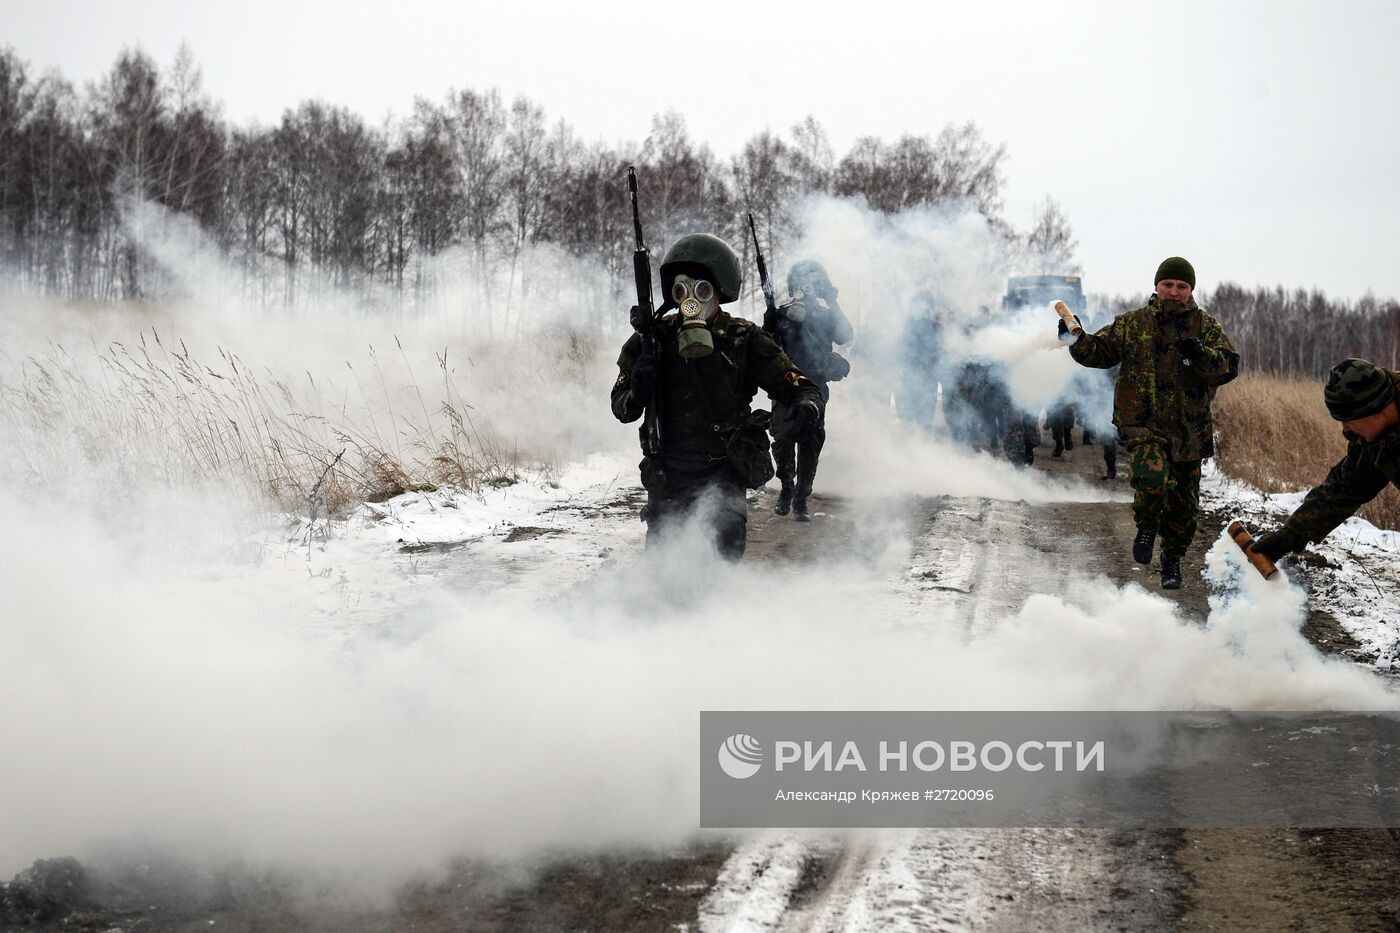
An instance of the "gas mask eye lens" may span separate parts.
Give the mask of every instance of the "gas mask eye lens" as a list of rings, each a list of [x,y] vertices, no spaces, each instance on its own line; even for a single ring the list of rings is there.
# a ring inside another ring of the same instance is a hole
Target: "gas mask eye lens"
[[[671,291],[671,298],[676,304],[680,304],[689,298],[693,298],[702,303],[708,303],[715,297],[714,285],[705,280],[695,280],[682,277],[678,277],[673,283]]]

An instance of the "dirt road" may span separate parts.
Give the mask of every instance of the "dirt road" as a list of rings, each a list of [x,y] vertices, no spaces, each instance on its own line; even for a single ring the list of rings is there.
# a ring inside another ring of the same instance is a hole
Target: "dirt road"
[[[769,837],[746,843],[730,859],[701,910],[700,929],[851,930],[903,929],[992,930],[1400,930],[1400,895],[1392,881],[1400,875],[1400,838],[1394,831],[1344,830],[1197,830],[1141,833],[1071,830],[927,830],[833,842],[785,840],[783,859],[807,866],[783,909],[773,909],[783,898],[755,867],[754,851],[773,846]],[[1127,556],[1135,528],[1127,504],[1083,503],[1054,504],[944,499],[909,504],[916,529],[913,566],[922,568],[928,586],[940,589],[974,638],[1021,605],[1028,593],[1012,569],[1035,565],[1043,576],[1029,583],[1035,592],[1061,594],[1074,568],[1103,574],[1118,585],[1135,582],[1174,601],[1186,617],[1205,622],[1208,593],[1199,572],[1207,549],[1228,516],[1207,514],[1186,563],[1185,586],[1174,592],[1159,590],[1159,564],[1144,568]],[[754,531],[758,559],[792,559],[796,547],[781,520],[759,515]],[[1101,449],[1081,447],[1061,459],[1042,457],[1037,469],[1092,478],[1102,473]],[[1315,614],[1305,631],[1321,650],[1331,653],[1350,648],[1350,637],[1326,614]],[[819,503],[837,528],[840,503]]]

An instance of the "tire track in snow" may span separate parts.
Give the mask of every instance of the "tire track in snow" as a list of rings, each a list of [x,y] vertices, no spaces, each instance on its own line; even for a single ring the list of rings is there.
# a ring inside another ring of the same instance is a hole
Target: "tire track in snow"
[[[838,841],[839,856],[814,893],[803,897],[800,889],[812,865],[830,857],[830,842],[791,834],[760,834],[744,842],[726,865],[699,911],[701,931],[846,931],[1158,929],[1173,911],[1171,862],[1149,843],[1126,844],[1113,832],[1034,829],[976,830],[912,830],[859,834]],[[1065,595],[1071,578],[1071,558],[1084,556],[1037,521],[1036,508],[1023,501],[945,497],[911,502],[915,512],[908,563],[891,582],[923,618],[957,618],[970,641],[982,638],[1020,609],[1031,592]],[[800,558],[801,543],[788,540],[780,550],[784,558]],[[1048,543],[1037,547],[1036,533]]]

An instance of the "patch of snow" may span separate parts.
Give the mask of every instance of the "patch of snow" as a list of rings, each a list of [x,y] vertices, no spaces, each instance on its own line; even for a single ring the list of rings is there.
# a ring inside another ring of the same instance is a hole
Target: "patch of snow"
[[[699,929],[704,933],[753,933],[775,930],[783,920],[796,888],[802,879],[807,863],[815,854],[814,847],[800,834],[788,832],[754,834],[740,846],[727,861],[711,891],[701,903],[698,911]]]
[[[1309,604],[1330,614],[1361,646],[1362,654],[1378,658],[1376,669],[1387,672],[1400,652],[1400,561],[1400,532],[1379,528],[1355,515],[1336,529],[1322,542],[1308,546],[1309,557],[1293,556],[1284,560],[1283,573],[1306,580]],[[1255,535],[1277,527],[1300,505],[1308,490],[1267,494],[1242,481],[1224,475],[1212,462],[1208,462],[1202,478],[1202,503],[1206,507],[1243,519]]]

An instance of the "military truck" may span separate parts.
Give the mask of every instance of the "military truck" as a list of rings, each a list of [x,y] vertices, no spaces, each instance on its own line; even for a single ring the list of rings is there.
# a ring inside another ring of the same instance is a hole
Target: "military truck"
[[[1058,300],[1063,300],[1075,314],[1082,314],[1087,306],[1080,276],[1054,275],[1030,275],[1009,277],[1006,293],[1002,300],[1002,308],[1007,311],[1014,311],[1031,306],[1047,306]]]
[[[1076,316],[1083,316],[1087,306],[1080,276],[1042,274],[1010,277],[1002,301],[1003,310],[1012,315],[1024,308],[1047,308],[1055,301],[1063,301]],[[1060,458],[1066,450],[1074,449],[1071,433],[1078,416],[1077,403],[1082,393],[1074,392],[1059,399],[1048,408],[1046,422],[1056,443],[1051,458]],[[1025,463],[1033,461],[1031,438],[1038,446],[1040,438],[1037,414],[1025,413],[1023,417],[1023,432],[1025,436]],[[1090,443],[1091,431],[1084,442]]]

